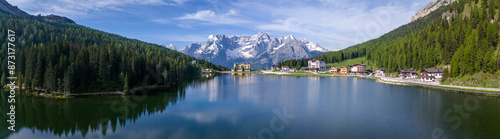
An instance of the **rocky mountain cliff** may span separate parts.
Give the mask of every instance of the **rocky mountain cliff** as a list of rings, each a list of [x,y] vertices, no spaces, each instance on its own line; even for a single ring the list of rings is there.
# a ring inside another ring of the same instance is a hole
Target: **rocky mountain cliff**
[[[29,14],[24,11],[20,10],[17,6],[14,6],[10,4],[5,0],[0,0],[0,11],[2,11],[15,15],[25,18],[33,19],[44,22],[53,23],[67,23],[74,24],[76,23],[72,20],[68,18],[60,16],[54,15],[41,16],[41,15],[34,16]]]
[[[203,59],[222,66],[232,67],[234,63],[242,62],[251,63],[252,65],[252,69],[257,69],[265,67],[268,67],[281,61],[292,59],[308,58],[330,51],[320,46],[319,44],[302,39],[298,40],[292,35],[276,38],[268,33],[260,32],[258,34],[251,36],[236,36],[230,37],[226,35],[210,35],[207,40],[203,45],[199,43],[194,43],[180,50],[183,53],[198,58]]]
[[[5,0],[0,0],[0,10],[13,14],[19,16],[27,18],[32,16],[27,13],[21,10],[16,6],[13,6],[10,4]]]
[[[412,22],[420,18],[424,17],[429,14],[433,11],[434,11],[443,6],[445,6],[452,3],[456,1],[457,0],[437,0],[435,1],[430,3],[426,5],[418,11],[416,15],[411,17],[410,22]]]

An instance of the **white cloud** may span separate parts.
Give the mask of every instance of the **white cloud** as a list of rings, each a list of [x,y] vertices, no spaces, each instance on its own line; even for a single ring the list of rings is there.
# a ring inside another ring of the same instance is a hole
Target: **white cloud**
[[[86,16],[88,16],[88,13],[92,11],[111,10],[124,11],[127,7],[131,7],[141,5],[155,5],[159,6],[164,5],[182,5],[189,0],[8,0],[10,4],[17,6],[31,14],[43,14],[41,15],[53,14],[71,17],[76,18]]]
[[[250,27],[259,30],[284,34],[293,33],[298,36],[306,36],[309,40],[317,42],[328,48],[343,48],[375,38],[384,34],[398,27],[407,23],[412,15],[416,13],[415,4],[411,3],[410,4],[390,1],[384,4],[376,3],[369,1],[326,0],[287,3],[282,1],[265,2],[250,0],[246,1],[244,0],[232,4],[233,8],[239,10],[247,16],[255,15],[259,16]]]
[[[239,15],[239,11],[235,10],[236,9],[232,9],[228,11],[226,12],[228,13],[218,14],[211,10],[205,10],[199,11],[195,13],[189,14],[187,14],[181,17],[175,18],[177,20],[189,20],[202,21],[203,23],[216,24],[233,24],[231,25],[249,23],[249,21],[239,18],[235,16]]]

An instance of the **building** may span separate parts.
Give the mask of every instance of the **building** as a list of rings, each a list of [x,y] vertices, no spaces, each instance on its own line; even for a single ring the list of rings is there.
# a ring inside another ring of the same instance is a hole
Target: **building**
[[[250,71],[251,69],[251,64],[247,63],[236,63],[235,65],[234,63],[233,71]]]
[[[363,75],[369,73],[366,70],[366,65],[364,64],[355,64],[357,65],[353,65],[350,72],[351,75]]]
[[[376,70],[376,75],[379,76],[385,76],[387,72],[388,71],[384,68],[380,68]]]
[[[272,71],[279,70],[281,69],[277,66],[271,66],[271,69]]]
[[[340,71],[340,68],[338,68],[333,66],[329,68],[329,72],[332,73],[336,73]]]
[[[290,67],[288,66],[282,66],[281,70],[285,71],[289,71],[290,69]]]
[[[353,65],[351,69],[351,72],[365,72],[366,70],[366,65],[364,64],[355,64],[357,65]]]
[[[196,62],[198,61],[195,60],[191,61],[191,65],[192,63],[193,65],[197,63]]]
[[[298,71],[296,67],[291,67],[290,70],[292,72],[297,72]]]
[[[340,70],[340,74],[348,74],[349,72],[349,68],[345,67],[341,67]]]
[[[421,71],[421,75],[422,77],[425,76],[429,76],[429,77],[433,76],[438,79],[442,78],[443,70],[444,69],[425,69]]]
[[[418,76],[416,72],[417,71],[412,70],[408,70],[402,69],[404,70],[399,70],[398,72],[400,77],[404,79],[416,79]]]
[[[309,69],[313,69],[317,68],[320,71],[325,71],[326,69],[326,60],[324,59],[311,59],[309,60],[308,61],[308,67]]]
[[[431,81],[435,81],[436,77],[434,76],[430,76],[424,75],[426,76],[421,76],[421,80],[423,81],[427,81],[427,82]]]

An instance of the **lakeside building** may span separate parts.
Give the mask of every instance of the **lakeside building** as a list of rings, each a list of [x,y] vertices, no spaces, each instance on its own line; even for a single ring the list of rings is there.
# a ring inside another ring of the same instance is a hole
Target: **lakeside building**
[[[356,64],[352,66],[350,73],[352,75],[363,75],[368,73],[368,71],[366,71],[366,65],[364,64]]]
[[[433,76],[438,79],[442,78],[443,70],[444,69],[425,69],[421,71],[421,76]]]
[[[297,72],[298,71],[296,67],[290,67],[290,71],[293,72]]]
[[[288,66],[283,66],[282,65],[281,70],[285,71],[289,71],[290,69],[290,67]]]
[[[384,68],[380,68],[376,70],[376,75],[379,76],[385,76],[387,72],[388,71]]]
[[[413,70],[409,70],[403,69],[404,70],[399,70],[398,73],[401,78],[406,79],[416,79],[418,76],[417,72]]]
[[[340,68],[332,66],[332,67],[329,68],[329,72],[332,73],[336,73],[340,71]]]
[[[308,60],[308,68],[311,69],[318,69],[320,71],[325,71],[326,69],[326,60],[324,59],[312,59]]]
[[[249,63],[236,63],[235,65],[234,63],[233,70],[234,71],[250,71],[251,69],[251,64]]]
[[[279,70],[281,69],[277,66],[271,66],[271,69],[272,71]]]
[[[349,68],[347,67],[341,67],[340,70],[340,74],[348,74],[349,72]]]
[[[423,75],[425,76],[421,76],[421,80],[423,81],[427,81],[427,82],[431,81],[435,81],[436,79],[436,77],[435,76],[431,76]]]
[[[436,81],[434,80],[438,79],[442,78],[443,70],[444,69],[425,69],[421,71],[421,80],[424,81]]]
[[[351,69],[351,72],[362,72],[366,71],[366,65],[364,64],[355,64],[357,65],[353,65]]]

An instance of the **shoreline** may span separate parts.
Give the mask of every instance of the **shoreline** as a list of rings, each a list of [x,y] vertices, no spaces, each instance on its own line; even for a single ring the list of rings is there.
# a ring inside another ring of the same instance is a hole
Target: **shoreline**
[[[363,78],[372,79],[376,81],[376,82],[395,85],[412,86],[431,89],[452,92],[462,94],[481,96],[495,97],[500,98],[500,88],[487,88],[479,87],[457,86],[436,84],[436,82],[417,82],[405,79],[387,77],[375,76],[351,75],[337,75],[329,73],[321,73],[299,72],[296,73],[282,72],[262,71],[257,71],[235,72],[217,72],[220,73],[252,73],[270,76],[284,76],[307,77],[344,77]],[[31,95],[48,98],[62,99],[78,97],[83,96],[96,96],[100,95],[104,96],[123,95],[130,95],[128,94],[124,94],[123,91],[115,91],[113,92],[93,92],[89,93],[73,94],[55,93],[39,95],[40,94],[31,94]],[[138,87],[128,90],[133,92],[143,89],[148,89],[146,90],[155,89],[167,88],[164,86],[148,86],[146,87]]]
[[[436,82],[415,82],[410,80],[406,80],[397,78],[374,76],[346,75],[336,75],[329,73],[330,74],[315,73],[317,74],[309,73],[305,73],[295,74],[291,73],[285,74],[276,74],[273,72],[269,72],[257,71],[253,73],[271,76],[290,76],[305,77],[309,76],[330,77],[345,77],[366,78],[373,79],[377,82],[388,84],[408,86],[412,86],[431,89],[445,91],[452,92],[460,94],[472,95],[481,96],[495,97],[500,98],[500,88],[490,88],[476,87],[460,86],[456,86],[436,84]]]

